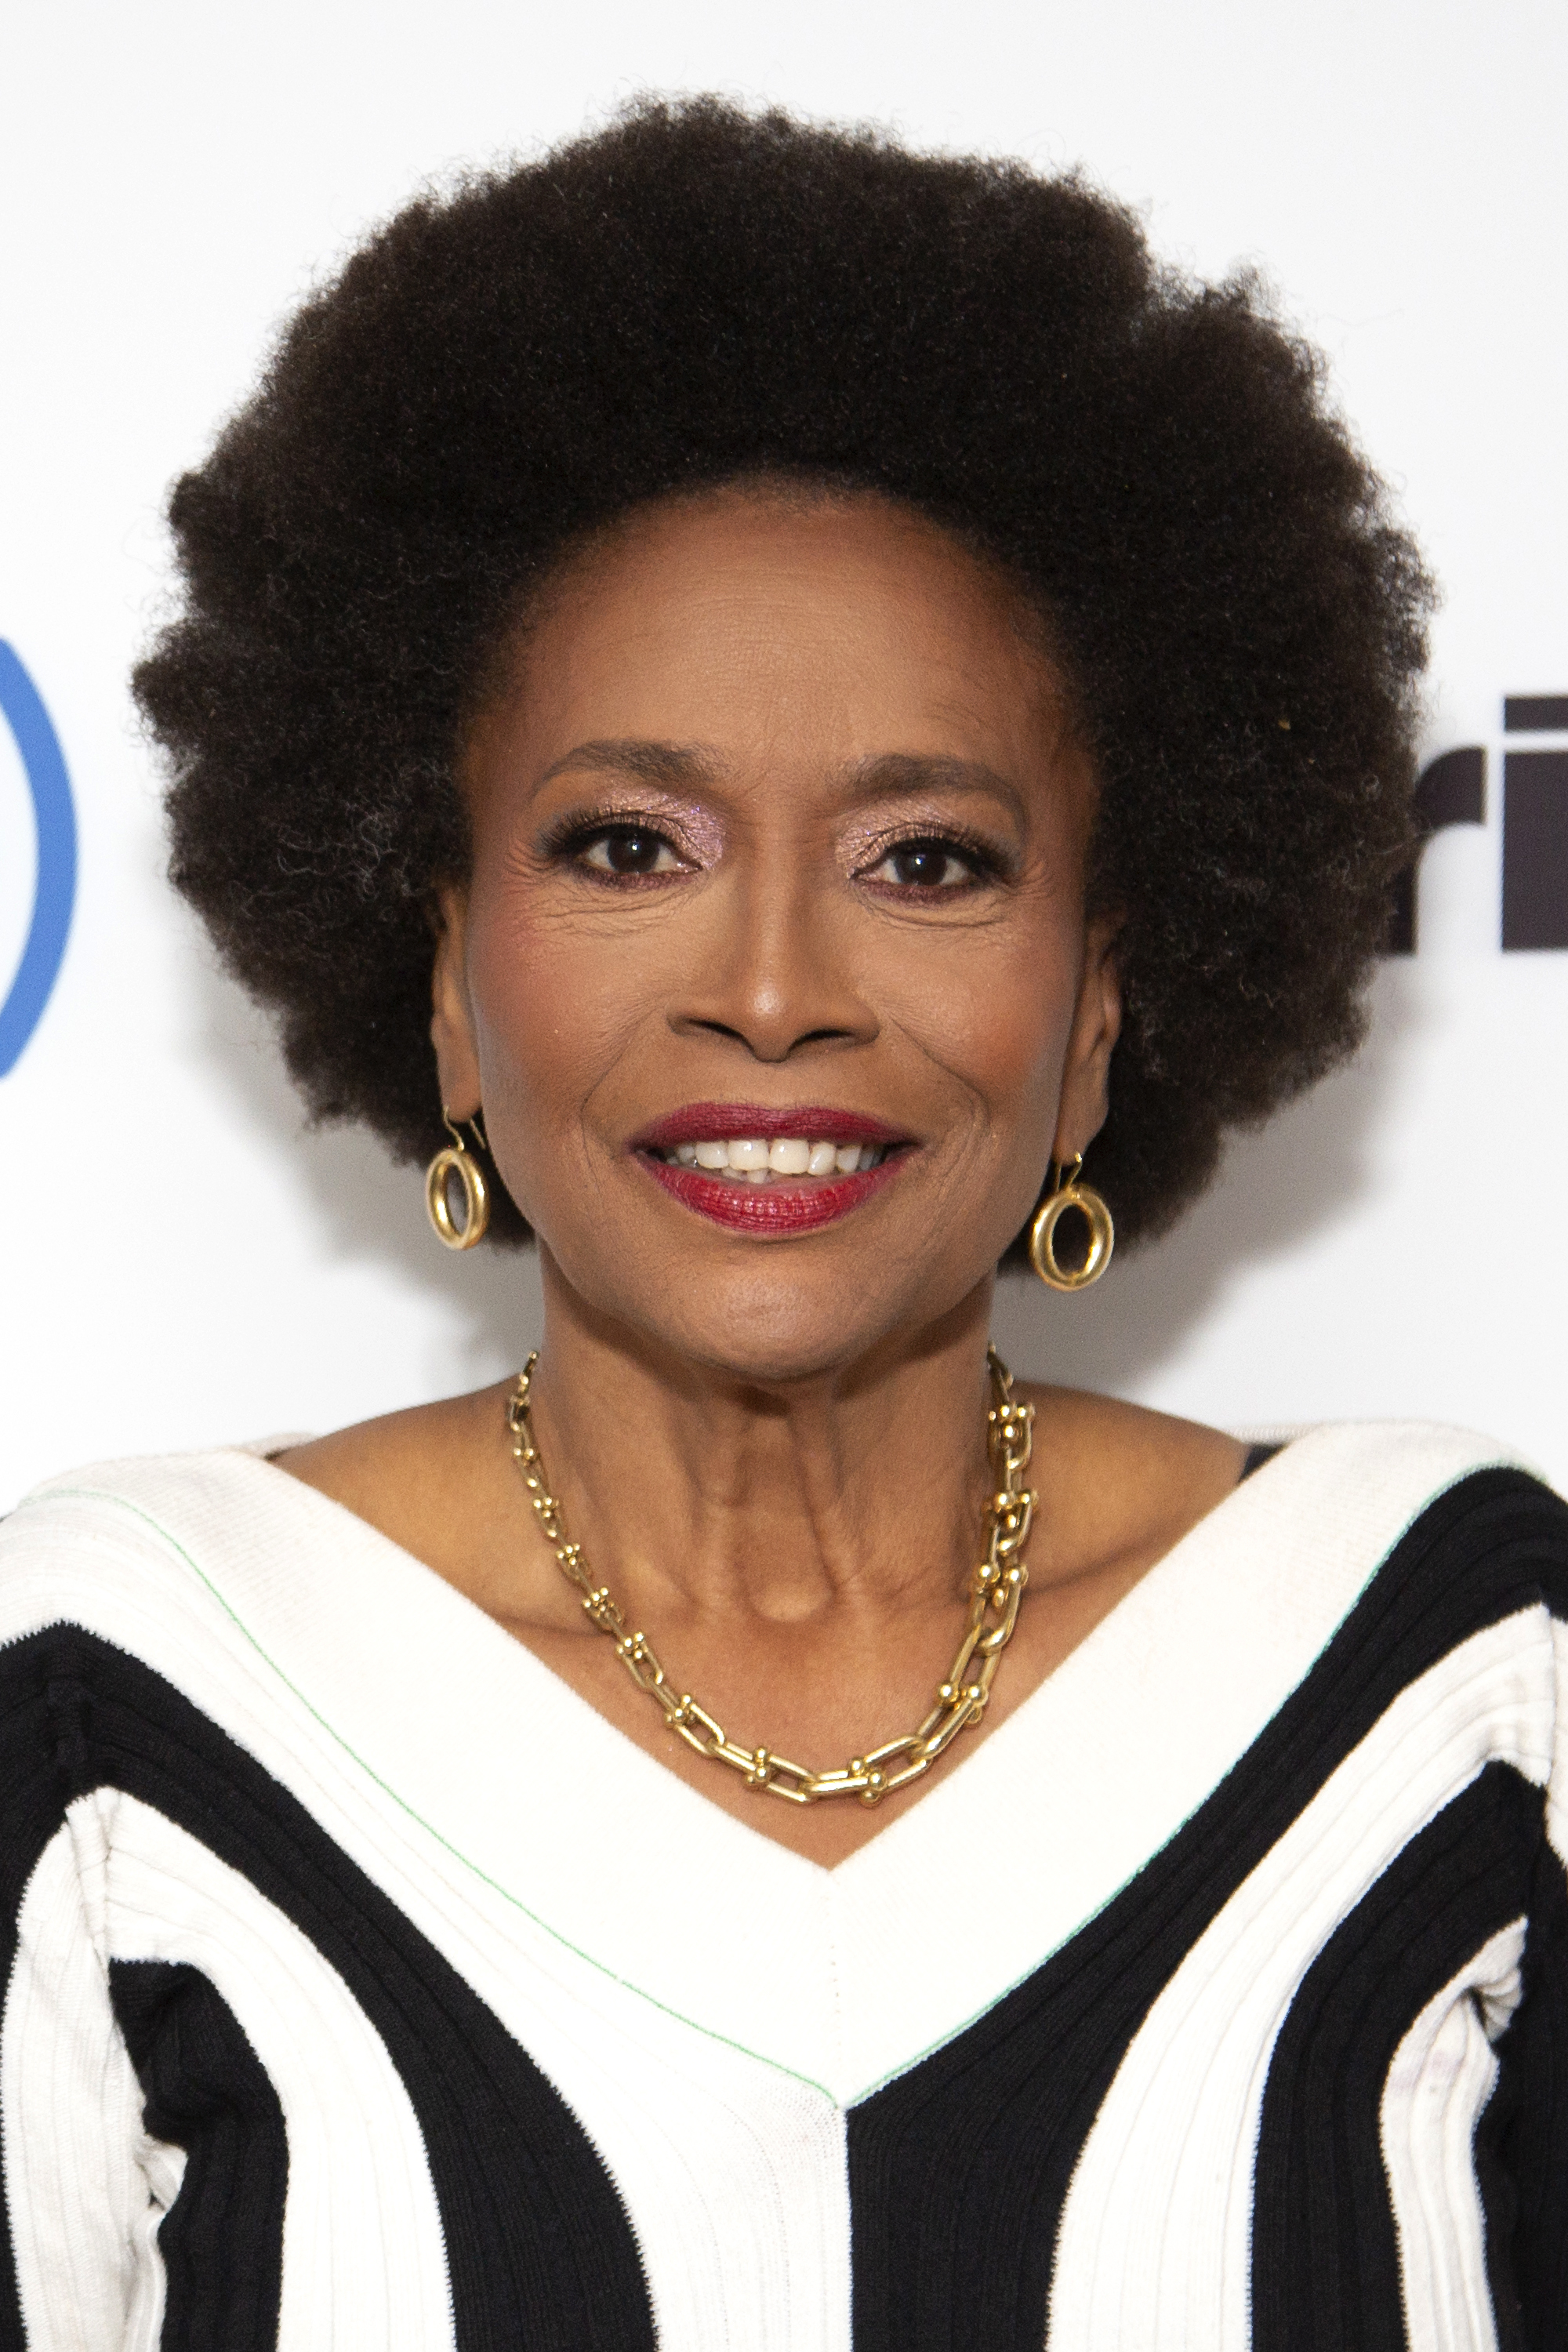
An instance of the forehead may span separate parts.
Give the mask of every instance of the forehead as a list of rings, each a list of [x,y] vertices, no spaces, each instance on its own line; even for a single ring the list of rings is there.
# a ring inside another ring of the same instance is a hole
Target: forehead
[[[1053,750],[1066,716],[1061,682],[1037,615],[1005,574],[921,516],[877,496],[735,490],[666,502],[629,518],[564,565],[535,604],[494,713],[515,752],[542,770],[580,740],[633,738],[712,748],[723,762],[843,763],[902,752],[984,760],[1010,770],[1032,766]]]

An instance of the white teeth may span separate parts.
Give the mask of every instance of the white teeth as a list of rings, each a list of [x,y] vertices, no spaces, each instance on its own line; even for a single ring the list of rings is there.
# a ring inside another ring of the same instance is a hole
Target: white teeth
[[[837,1145],[830,1141],[783,1137],[770,1140],[755,1138],[685,1141],[665,1149],[663,1156],[668,1163],[726,1175],[734,1181],[765,1184],[773,1176],[818,1178],[863,1172],[878,1166],[886,1155],[883,1147],[855,1143]]]

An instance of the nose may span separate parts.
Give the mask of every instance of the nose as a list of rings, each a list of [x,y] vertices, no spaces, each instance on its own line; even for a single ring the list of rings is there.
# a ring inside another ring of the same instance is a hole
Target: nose
[[[671,1025],[679,1034],[716,1035],[737,1043],[758,1062],[779,1065],[796,1055],[871,1042],[879,1022],[858,983],[848,923],[831,878],[776,857],[713,893],[688,978],[670,1008]]]

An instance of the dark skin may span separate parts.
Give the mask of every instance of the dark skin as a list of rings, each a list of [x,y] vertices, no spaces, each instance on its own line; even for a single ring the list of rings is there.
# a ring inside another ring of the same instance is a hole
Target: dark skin
[[[1041,632],[1007,582],[928,523],[882,501],[730,491],[662,506],[626,523],[559,577],[468,740],[461,772],[474,822],[470,881],[443,892],[433,1029],[445,1101],[456,1118],[482,1110],[496,1166],[539,1235],[547,1328],[535,1389],[535,1426],[569,1529],[670,1673],[742,1741],[835,1767],[921,1719],[961,1635],[986,1491],[984,1354],[996,1260],[1032,1209],[1047,1161],[1087,1150],[1101,1122],[1120,1016],[1113,920],[1086,919],[1083,884],[1095,783]],[[283,1467],[363,1517],[484,1609],[602,1714],[706,1797],[824,1866],[839,1862],[955,1769],[1237,1481],[1245,1450],[1223,1433],[1084,1392],[1019,1385],[1037,1409],[1028,1591],[986,1715],[921,1781],[881,1803],[782,1804],[676,1741],[582,1611],[535,1526],[505,1438],[505,1385],[343,1431],[281,1455]],[[701,1101],[857,1111],[898,1131],[895,1174],[850,1213],[806,1233],[734,1232],[669,1195],[634,1141],[648,1123]]]

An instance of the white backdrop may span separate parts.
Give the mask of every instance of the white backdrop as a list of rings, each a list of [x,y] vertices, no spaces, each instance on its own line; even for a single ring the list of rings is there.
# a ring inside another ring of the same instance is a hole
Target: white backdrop
[[[251,380],[279,316],[362,231],[428,178],[572,132],[637,89],[717,89],[832,118],[889,121],[918,144],[1003,151],[1088,172],[1144,211],[1161,250],[1210,275],[1255,257],[1335,363],[1342,404],[1398,490],[1447,592],[1436,638],[1429,747],[1488,750],[1488,824],[1440,835],[1426,859],[1419,954],[1384,967],[1370,1044],[1358,1064],[1230,1157],[1223,1184],[1177,1234],[1079,1300],[1007,1284],[995,1328],[1018,1369],[1067,1376],[1224,1423],[1415,1412],[1504,1433],[1568,1485],[1567,951],[1503,954],[1498,945],[1502,696],[1568,694],[1565,206],[1568,14],[1558,0],[1133,0],[1086,9],[1080,0],[374,0],[35,2],[9,12],[0,107],[0,625],[48,706],[74,784],[82,854],[75,921],[53,998],[0,1091],[0,1501],[70,1461],[338,1423],[494,1377],[519,1360],[538,1324],[531,1262],[448,1259],[425,1230],[418,1180],[352,1134],[305,1136],[266,1038],[162,885],[154,781],[123,687],[129,664],[167,595],[162,495]],[[21,955],[34,889],[34,822],[20,759],[0,728],[0,1001]]]

